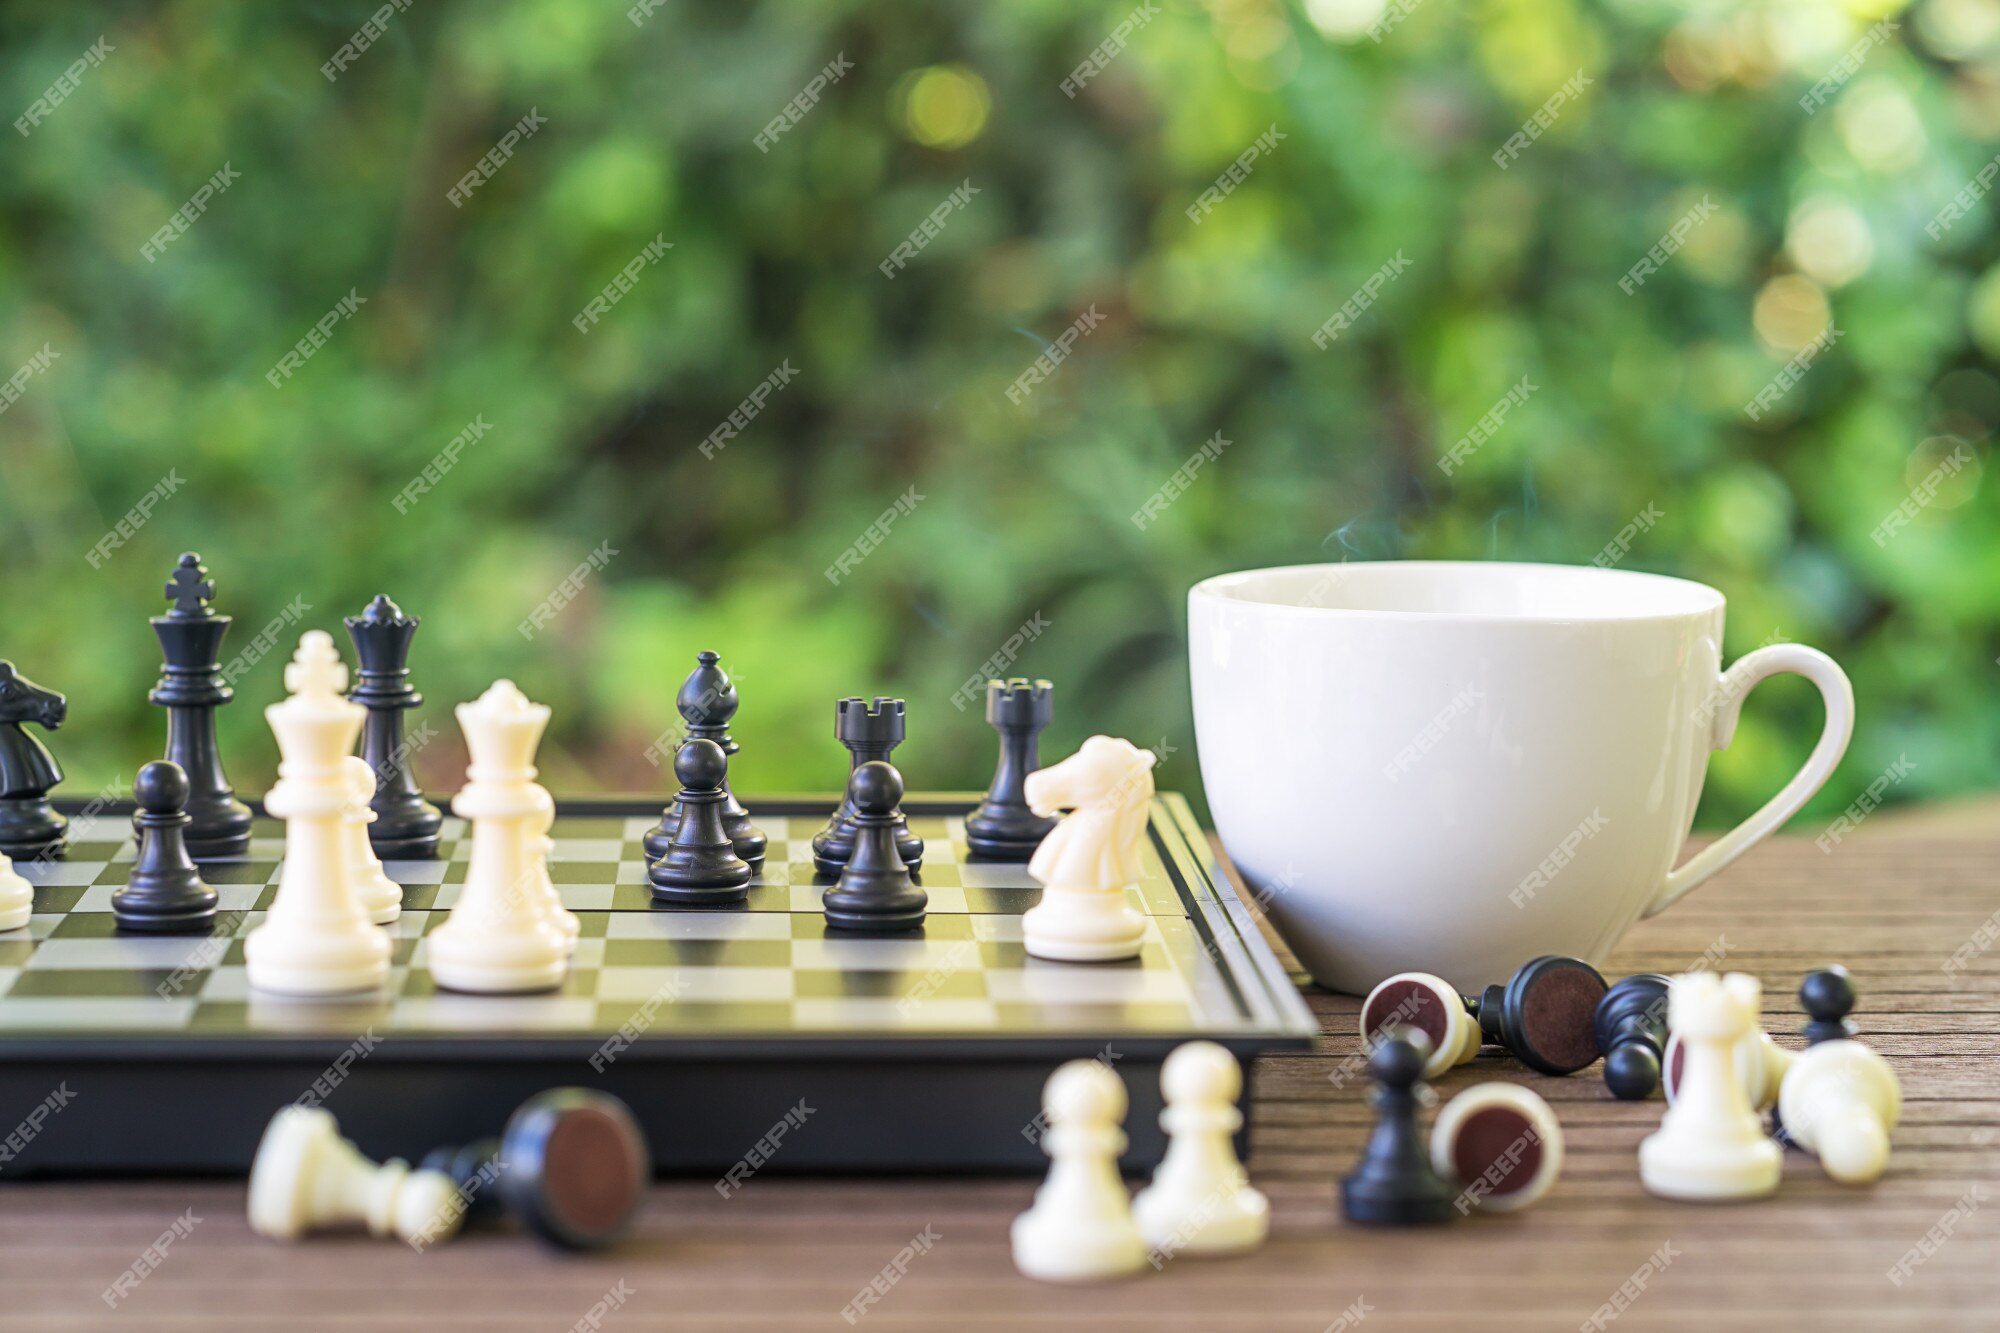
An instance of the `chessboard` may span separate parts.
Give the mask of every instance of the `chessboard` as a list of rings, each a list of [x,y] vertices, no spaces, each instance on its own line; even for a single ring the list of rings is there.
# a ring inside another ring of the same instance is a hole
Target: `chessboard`
[[[1040,1085],[1061,1061],[1097,1057],[1119,1070],[1131,1093],[1129,1170],[1147,1168],[1163,1153],[1158,1066],[1173,1046],[1200,1037],[1224,1044],[1247,1066],[1259,1052],[1308,1049],[1318,1026],[1214,858],[1183,797],[1168,792],[1154,798],[1134,902],[1149,918],[1141,957],[1121,964],[1054,963],[1026,956],[1020,918],[1041,893],[1022,865],[972,859],[962,823],[977,796],[907,796],[903,807],[928,848],[919,881],[930,899],[923,929],[904,936],[855,936],[827,929],[809,844],[834,800],[745,798],[772,843],[745,905],[697,910],[653,903],[640,838],[658,820],[659,804],[630,800],[560,801],[551,871],[564,904],[582,919],[582,938],[563,985],[543,995],[460,995],[438,988],[426,966],[425,935],[444,920],[467,871],[463,822],[448,818],[436,860],[385,862],[405,891],[387,988],[373,994],[319,1001],[260,994],[247,985],[242,943],[276,895],[284,828],[258,813],[247,856],[202,863],[221,900],[214,930],[203,937],[118,933],[110,904],[134,857],[128,807],[78,813],[64,859],[15,864],[36,888],[29,929],[0,937],[0,1108],[52,1108],[0,1163],[8,1173],[246,1171],[267,1119],[286,1103],[325,1104],[366,1153],[409,1158],[496,1132],[510,1107],[552,1085],[589,1085],[623,1096],[641,1120],[662,1173],[721,1172],[753,1155],[775,1126],[789,1127],[759,1170],[789,1171],[1038,1170]]]

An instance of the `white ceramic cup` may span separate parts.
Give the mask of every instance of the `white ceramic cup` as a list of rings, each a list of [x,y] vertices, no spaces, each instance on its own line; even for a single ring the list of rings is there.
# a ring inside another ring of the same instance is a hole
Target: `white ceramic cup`
[[[1720,670],[1725,598],[1695,581],[1598,568],[1504,563],[1384,562],[1276,568],[1212,577],[1191,589],[1189,637],[1196,736],[1207,799],[1225,847],[1295,953],[1321,986],[1359,994],[1398,971],[1427,970],[1468,992],[1504,980],[1529,957],[1560,952],[1598,964],[1635,920],[1660,912],[1779,827],[1824,783],[1846,750],[1855,716],[1850,682],[1824,653],[1791,643],[1762,647]],[[1825,700],[1825,729],[1802,769],[1753,816],[1675,870],[1702,789],[1708,754],[1729,744],[1745,696],[1758,681],[1784,671],[1808,677]]]

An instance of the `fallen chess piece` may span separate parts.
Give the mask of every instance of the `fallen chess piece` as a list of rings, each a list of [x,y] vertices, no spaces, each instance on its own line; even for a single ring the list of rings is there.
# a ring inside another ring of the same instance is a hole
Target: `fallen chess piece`
[[[1461,1214],[1474,1211],[1501,1213],[1523,1210],[1544,1196],[1559,1176],[1565,1153],[1562,1126],[1546,1101],[1529,1089],[1511,1083],[1491,1082],[1472,1086],[1449,1101],[1435,1120],[1430,1140],[1431,1159],[1436,1172],[1460,1185],[1454,1204]]]
[[[1428,1053],[1428,1040],[1418,1029],[1401,1027],[1378,1042],[1367,1065],[1376,1085],[1369,1098],[1378,1118],[1355,1169],[1340,1182],[1342,1215],[1361,1226],[1439,1224],[1453,1217],[1453,1189],[1437,1170],[1423,1143],[1416,1121],[1421,1076]]]
[[[600,1250],[625,1237],[651,1179],[650,1149],[628,1106],[615,1095],[573,1087],[548,1090],[527,1100],[513,1113],[499,1138],[482,1140],[459,1148],[440,1148],[426,1155],[420,1167],[445,1174],[464,1203],[464,1225],[471,1229],[509,1216],[544,1241],[566,1250]]]
[[[1015,1219],[1009,1232],[1014,1262],[1023,1275],[1043,1281],[1070,1282],[1116,1278],[1137,1272],[1147,1265],[1147,1248],[1116,1165],[1128,1142],[1121,1126],[1129,1103],[1123,1082],[1111,1068],[1093,1060],[1077,1060],[1059,1067],[1045,1085],[1043,1149],[1052,1161],[1048,1174],[1036,1193],[1033,1205]]]
[[[650,1151],[626,1104],[611,1095],[581,1088],[557,1088],[528,1099],[510,1118],[502,1136],[457,1149],[434,1150],[415,1171],[401,1158],[376,1165],[339,1134],[335,1118],[325,1109],[289,1106],[276,1113],[258,1146],[248,1190],[248,1217],[254,1231],[287,1242],[323,1230],[363,1225],[375,1237],[394,1235],[420,1249],[450,1239],[464,1227],[509,1215],[550,1244],[569,1250],[602,1250],[625,1235],[651,1177]]]
[[[0,661],[0,855],[22,859],[61,855],[67,844],[68,818],[54,811],[46,793],[64,780],[64,771],[45,745],[21,726],[30,721],[52,732],[62,727],[67,711],[65,696],[39,686],[17,672],[11,662]]]
[[[191,818],[185,811],[190,789],[185,772],[170,759],[148,762],[140,768],[134,781],[136,854],[124,884],[113,890],[111,903],[117,930],[153,933],[207,932],[215,923],[218,893],[204,882],[184,840]]]
[[[1902,1097],[1898,1078],[1881,1055],[1857,1040],[1835,1038],[1815,1043],[1799,1056],[1784,1079],[1779,1098],[1779,1112],[1787,1137],[1818,1157],[1829,1176],[1845,1185],[1871,1184],[1883,1173],[1890,1153],[1889,1136],[1899,1121]]]
[[[1529,1067],[1549,1075],[1568,1075],[1596,1061],[1600,1050],[1593,1026],[1595,1010],[1607,990],[1601,974],[1580,959],[1545,954],[1522,965],[1505,985],[1488,985],[1478,997],[1463,995],[1442,978],[1419,972],[1400,973],[1377,984],[1364,1002],[1361,1014],[1361,1036],[1372,1041],[1389,1028],[1408,1025],[1424,1033],[1429,1043],[1424,1076],[1431,1079],[1475,1056],[1482,1041],[1503,1047]]]
[[[412,1245],[445,1238],[456,1231],[463,1214],[456,1183],[440,1171],[412,1171],[404,1160],[393,1159],[378,1166],[340,1135],[333,1115],[322,1108],[291,1105],[278,1111],[259,1142],[249,1182],[247,1208],[251,1229],[271,1239],[289,1241],[320,1230],[363,1225],[376,1237],[394,1235]]]
[[[1604,1060],[1603,1078],[1608,1090],[1621,1100],[1647,1100],[1661,1083],[1663,1052],[1668,1039],[1666,1015],[1670,978],[1659,974],[1635,974],[1612,985],[1597,1004],[1593,1017],[1593,1031]]]
[[[1767,1135],[1743,1083],[1736,1053],[1755,1033],[1762,986],[1749,974],[1696,972],[1674,977],[1669,990],[1669,1023],[1680,1057],[1677,1065],[1670,1052],[1668,1070],[1679,1069],[1660,1129],[1642,1142],[1639,1152],[1641,1181],[1650,1192],[1664,1197],[1699,1201],[1761,1197],[1775,1192],[1782,1171],[1782,1152]]]
[[[1166,1104],[1159,1121],[1169,1136],[1169,1148],[1150,1185],[1137,1195],[1132,1208],[1140,1233],[1152,1248],[1155,1264],[1179,1254],[1218,1255],[1255,1249],[1268,1235],[1271,1209],[1265,1196],[1250,1185],[1232,1141],[1243,1120],[1236,1104],[1242,1090],[1242,1071],[1233,1054],[1214,1042],[1198,1041],[1179,1045],[1162,1064],[1161,1084]]]
[[[1151,773],[1156,757],[1120,738],[1093,735],[1070,758],[1027,776],[1024,789],[1031,810],[1044,817],[1071,810],[1042,841],[1028,863],[1029,874],[1044,886],[1040,902],[1022,917],[1024,947],[1029,956],[1059,961],[1115,961],[1139,956],[1148,921],[1127,899],[1142,874],[1140,848],[1154,791]]]

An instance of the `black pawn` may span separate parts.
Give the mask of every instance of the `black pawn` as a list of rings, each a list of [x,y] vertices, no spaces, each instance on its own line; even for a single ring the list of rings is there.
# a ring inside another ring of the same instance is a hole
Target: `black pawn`
[[[687,737],[709,739],[721,746],[726,756],[733,757],[741,748],[730,734],[729,724],[741,704],[733,682],[720,667],[718,654],[709,650],[698,653],[698,666],[681,687],[676,700],[677,710],[688,726]],[[752,823],[748,810],[737,800],[730,785],[725,781],[722,821],[739,858],[756,868],[766,857],[768,837]],[[647,860],[656,860],[667,852],[681,817],[677,803],[667,805],[657,826],[641,840]]]
[[[457,1183],[467,1226],[480,1226],[510,1215],[543,1240],[568,1250],[598,1250],[613,1244],[626,1233],[651,1178],[650,1149],[628,1106],[614,1095],[583,1088],[557,1088],[533,1096],[513,1113],[500,1137],[480,1140],[460,1148],[440,1148],[426,1155],[420,1167],[443,1172]]]
[[[385,595],[378,595],[360,616],[344,619],[356,652],[360,670],[348,698],[368,709],[361,751],[374,773],[377,785],[369,806],[378,817],[367,827],[372,850],[383,860],[433,859],[437,855],[442,819],[441,810],[424,799],[409,766],[411,747],[406,738],[405,714],[423,703],[422,695],[409,683],[408,658],[420,618],[406,615]]]
[[[11,662],[0,661],[0,853],[18,861],[60,856],[67,847],[68,818],[54,811],[46,793],[65,779],[63,769],[43,743],[22,728],[23,723],[32,722],[51,732],[61,727],[66,717],[65,696],[39,686],[17,672]]]
[[[204,859],[241,856],[247,853],[252,825],[252,811],[235,795],[224,771],[216,738],[216,710],[232,701],[234,694],[221,673],[220,648],[232,620],[208,605],[216,591],[197,552],[183,553],[164,590],[173,605],[167,613],[150,620],[166,661],[163,676],[148,696],[151,703],[168,709],[168,727],[165,758],[180,766],[188,782],[186,845],[190,855]]]
[[[868,762],[889,763],[893,751],[905,738],[905,703],[900,699],[877,697],[871,704],[855,696],[837,701],[835,735],[851,754],[850,776]],[[828,824],[812,840],[815,868],[822,875],[837,875],[851,855],[855,839],[854,811],[849,794],[845,794]],[[913,872],[921,870],[924,842],[910,831],[900,808],[893,811],[896,845],[905,864]]]
[[[1662,1055],[1668,1034],[1666,1020],[1669,977],[1657,974],[1635,974],[1609,987],[1594,1011],[1594,1034],[1604,1058],[1604,1085],[1620,1100],[1642,1100],[1650,1097],[1660,1083]]]
[[[1453,1189],[1436,1171],[1417,1125],[1418,1089],[1425,1053],[1411,1038],[1424,1039],[1406,1027],[1377,1045],[1369,1059],[1369,1071],[1376,1084],[1370,1100],[1378,1118],[1355,1170],[1340,1183],[1343,1214],[1351,1222],[1370,1226],[1432,1224],[1449,1220],[1453,1212]]]
[[[139,812],[133,817],[138,839],[136,858],[126,884],[113,892],[112,905],[118,929],[154,933],[206,932],[214,923],[218,899],[216,891],[204,882],[183,840],[191,819],[185,810],[191,788],[184,770],[171,760],[147,762],[135,776],[134,795]]]
[[[890,763],[872,760],[855,769],[847,787],[847,803],[854,809],[852,853],[835,884],[823,894],[824,914],[829,927],[862,931],[902,931],[923,925],[928,895],[916,886],[896,841],[898,806],[904,792],[901,776]]]
[[[683,743],[675,755],[675,773],[682,785],[676,801],[684,812],[667,852],[650,866],[648,873],[653,898],[672,903],[708,905],[744,902],[752,876],[751,867],[738,857],[722,823],[721,812],[728,760],[718,743],[695,737]]]
[[[1806,974],[1799,988],[1798,1000],[1810,1020],[1800,1028],[1809,1045],[1826,1041],[1855,1038],[1860,1028],[1848,1017],[1856,1002],[1856,995],[1847,968],[1836,965]]]
[[[1594,1031],[1595,1010],[1608,989],[1597,969],[1577,958],[1546,954],[1523,964],[1505,986],[1490,985],[1469,1005],[1488,1044],[1501,1045],[1523,1063],[1544,1074],[1563,1076],[1577,1071],[1596,1061],[1600,1051]]]
[[[1026,802],[1024,787],[1027,776],[1039,768],[1039,736],[1052,720],[1053,685],[1045,680],[1014,679],[1006,681],[988,680],[985,719],[1000,733],[1001,745],[996,772],[983,802],[965,818],[968,848],[974,856],[990,860],[1026,862],[1057,821],[1034,814]]]

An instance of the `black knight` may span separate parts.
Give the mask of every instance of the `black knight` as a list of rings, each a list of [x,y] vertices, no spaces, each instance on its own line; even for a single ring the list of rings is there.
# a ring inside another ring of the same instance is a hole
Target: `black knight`
[[[0,659],[0,852],[18,861],[61,854],[66,845],[68,820],[53,810],[47,798],[48,791],[64,779],[63,769],[45,745],[22,727],[30,721],[51,732],[61,727],[66,717],[65,696],[39,686],[16,671],[12,663]]]

